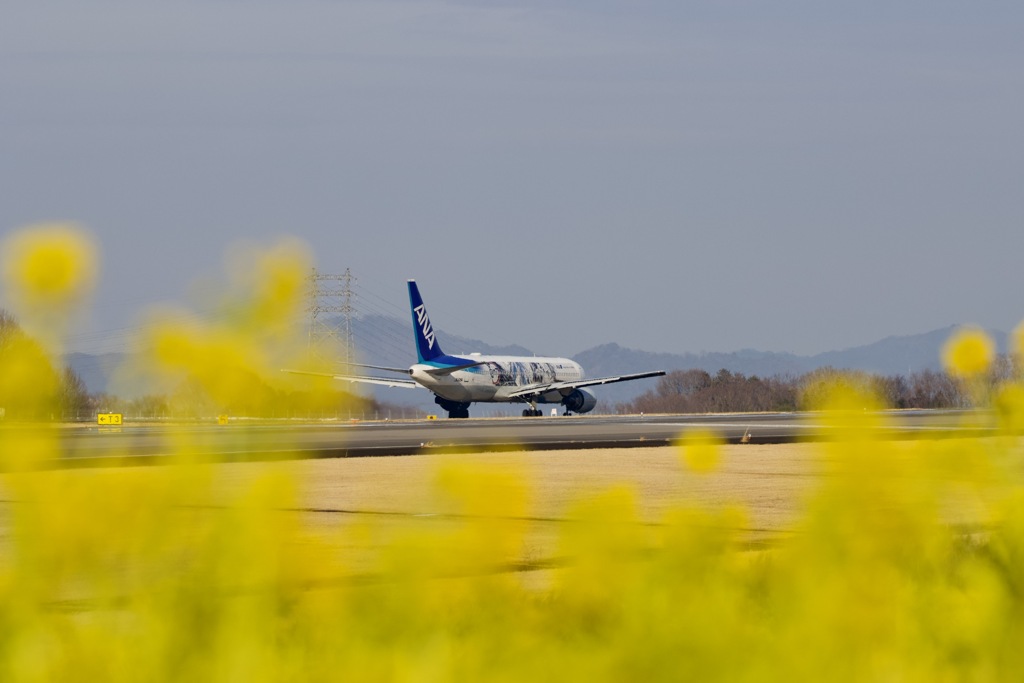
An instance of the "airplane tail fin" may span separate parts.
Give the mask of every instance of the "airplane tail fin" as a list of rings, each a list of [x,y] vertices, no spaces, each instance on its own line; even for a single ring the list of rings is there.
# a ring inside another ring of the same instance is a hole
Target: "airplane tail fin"
[[[415,280],[408,280],[408,287],[413,326],[415,335],[419,362],[424,363],[445,355],[436,339],[435,333],[428,316],[417,286]]]

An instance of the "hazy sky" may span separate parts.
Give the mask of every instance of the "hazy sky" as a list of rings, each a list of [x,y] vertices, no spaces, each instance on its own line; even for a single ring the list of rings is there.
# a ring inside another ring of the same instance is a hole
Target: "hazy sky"
[[[43,220],[71,219],[89,226],[102,245],[103,274],[89,343],[112,338],[149,302],[182,297],[195,277],[217,272],[229,244],[294,234],[311,244],[322,272],[353,271],[363,288],[404,308],[406,278],[417,278],[436,325],[451,332],[567,356],[606,341],[652,351],[759,349],[814,353],[970,321],[1008,331],[1024,317],[1024,5],[1018,2],[866,1],[855,3],[791,2],[447,2],[71,1],[5,3],[0,34],[0,232]]]

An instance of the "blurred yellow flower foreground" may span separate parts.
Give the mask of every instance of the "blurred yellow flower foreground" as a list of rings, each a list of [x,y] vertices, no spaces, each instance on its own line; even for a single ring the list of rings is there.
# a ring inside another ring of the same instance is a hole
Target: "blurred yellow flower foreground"
[[[859,408],[873,400],[850,389],[832,395],[844,439],[820,449],[825,471],[787,541],[752,547],[741,508],[709,508],[683,500],[659,520],[640,520],[632,490],[586,491],[558,528],[554,554],[541,556],[531,539],[530,488],[524,472],[487,466],[487,457],[441,460],[433,512],[442,513],[443,525],[384,515],[352,521],[301,510],[299,483],[270,467],[247,483],[226,489],[213,466],[199,464],[190,435],[169,439],[167,466],[24,472],[27,464],[60,456],[60,443],[54,430],[0,427],[0,454],[8,471],[0,483],[0,679],[14,681],[657,680],[901,680],[1020,680],[1024,675],[1024,501],[1020,439],[1009,427],[1024,423],[1022,402],[1006,401],[995,417],[1007,427],[998,438],[895,444],[877,440],[878,414]],[[194,327],[176,337],[171,326],[154,326],[150,338],[160,373],[186,373],[216,400],[233,401],[271,362],[280,331],[234,346],[294,297],[295,279],[279,270],[275,286],[241,303],[227,328]],[[681,440],[680,465],[693,477],[714,477],[720,448],[707,434]]]
[[[954,333],[944,346],[942,353],[944,366],[955,376],[963,378],[973,378],[978,377],[989,371],[995,359],[996,353],[995,344],[984,331],[973,327],[966,327],[958,330]]]
[[[91,240],[81,228],[73,224],[56,223],[33,226],[14,232],[0,243],[0,267],[5,297],[16,313],[26,318],[30,324],[41,316],[63,316],[70,315],[75,307],[87,302],[93,291],[97,274],[97,255]]]

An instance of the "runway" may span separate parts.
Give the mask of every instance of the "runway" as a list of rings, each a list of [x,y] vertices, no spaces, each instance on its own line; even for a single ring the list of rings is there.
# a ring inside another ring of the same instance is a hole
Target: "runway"
[[[448,450],[496,451],[642,447],[668,445],[690,430],[708,430],[727,442],[780,443],[834,439],[835,431],[809,413],[752,414],[544,417],[326,423],[259,422],[234,419],[226,425],[202,424],[176,425],[125,425],[115,432],[94,426],[60,431],[60,459],[49,466],[159,463],[180,452],[219,461],[234,461],[396,455],[411,455]],[[991,433],[987,415],[971,411],[894,411],[883,414],[882,438],[977,436]]]

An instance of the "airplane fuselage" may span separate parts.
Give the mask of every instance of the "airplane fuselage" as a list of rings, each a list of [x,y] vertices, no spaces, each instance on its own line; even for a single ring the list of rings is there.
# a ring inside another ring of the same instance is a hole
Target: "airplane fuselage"
[[[413,380],[446,400],[460,403],[481,402],[522,402],[522,398],[511,395],[527,386],[584,380],[584,372],[579,364],[567,358],[542,357],[502,356],[472,354],[455,357],[469,363],[480,363],[480,365],[439,376],[429,371],[437,367],[429,363],[417,363],[410,368],[410,374]],[[564,394],[553,390],[534,399],[538,403],[561,403],[564,399]]]

